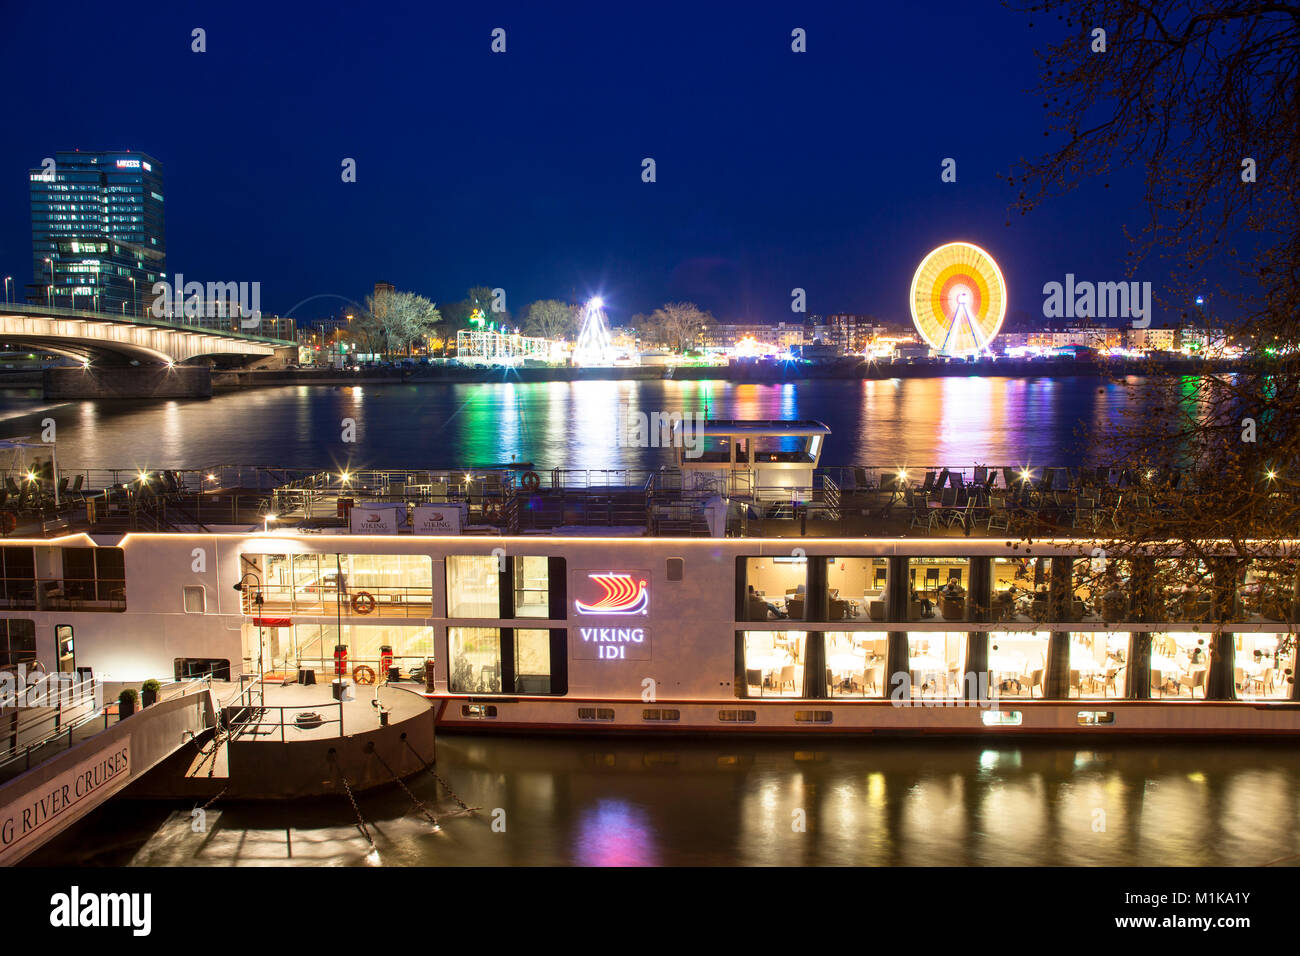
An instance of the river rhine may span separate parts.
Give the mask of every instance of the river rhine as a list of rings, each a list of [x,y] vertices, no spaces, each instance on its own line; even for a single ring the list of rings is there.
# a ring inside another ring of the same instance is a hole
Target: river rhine
[[[1262,744],[1119,744],[1096,750],[1043,744],[914,742],[536,739],[441,736],[436,771],[477,814],[469,815],[427,774],[410,786],[442,821],[436,833],[397,788],[359,799],[379,851],[372,855],[344,799],[286,805],[213,805],[203,834],[192,831],[190,806],[114,801],[34,855],[32,864],[240,865],[743,864],[938,865],[1253,865],[1300,860],[1300,756],[1293,747]],[[707,412],[713,418],[816,418],[832,428],[823,464],[1075,464],[1086,432],[1140,411],[1124,386],[1089,377],[1005,379],[973,377],[758,385],[661,381],[429,386],[289,387],[232,393],[197,402],[47,404],[35,393],[16,391],[0,396],[0,435],[39,437],[43,418],[55,419],[61,468],[196,468],[225,463],[312,467],[431,467],[531,460],[541,467],[615,468],[663,463],[668,451],[621,447],[612,440],[618,411]],[[345,417],[356,421],[356,444],[340,441]]]

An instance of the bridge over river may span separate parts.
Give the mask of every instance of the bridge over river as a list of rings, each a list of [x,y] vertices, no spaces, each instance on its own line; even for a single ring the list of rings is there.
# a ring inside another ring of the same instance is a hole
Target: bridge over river
[[[12,345],[77,359],[81,367],[56,367],[45,370],[43,384],[47,399],[92,398],[202,397],[211,394],[210,364],[242,365],[272,358],[296,347],[293,342],[259,335],[234,327],[226,329],[149,316],[131,316],[41,305],[7,304],[0,306],[0,346]]]

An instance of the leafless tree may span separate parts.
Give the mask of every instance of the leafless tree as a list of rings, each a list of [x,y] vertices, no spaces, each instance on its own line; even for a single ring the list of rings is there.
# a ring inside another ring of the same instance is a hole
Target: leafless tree
[[[1197,297],[1213,300],[1217,314],[1206,324],[1222,324],[1235,341],[1252,346],[1250,359],[1228,370],[1178,378],[1153,372],[1132,384],[1132,408],[1143,410],[1091,434],[1088,460],[1115,469],[1109,480],[1081,490],[1106,499],[1091,516],[1087,552],[1101,559],[1077,563],[1076,584],[1091,593],[1108,593],[1117,574],[1128,582],[1128,596],[1153,620],[1205,620],[1214,656],[1220,653],[1218,634],[1246,612],[1297,625],[1296,535],[1300,528],[1300,220],[1296,190],[1300,135],[1300,4],[1267,0],[1210,3],[1185,0],[1010,0],[1035,25],[1060,36],[1042,51],[1038,93],[1046,113],[1046,153],[1017,163],[1011,172],[1014,212],[1028,215],[1053,197],[1094,180],[1105,190],[1113,173],[1124,166],[1140,168],[1145,186],[1137,223],[1130,229],[1129,273],[1157,271],[1157,298],[1188,322],[1207,321]],[[1054,531],[1051,509],[1027,510],[1020,526],[1028,538]]]

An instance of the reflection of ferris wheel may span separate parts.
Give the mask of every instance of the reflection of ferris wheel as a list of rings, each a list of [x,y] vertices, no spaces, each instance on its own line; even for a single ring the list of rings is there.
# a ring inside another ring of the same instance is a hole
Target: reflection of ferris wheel
[[[964,242],[951,242],[932,250],[923,260],[917,270],[911,286],[910,303],[913,320],[920,335],[933,348],[945,355],[971,355],[988,349],[1006,314],[1006,288],[1001,271],[991,256],[978,246]]]

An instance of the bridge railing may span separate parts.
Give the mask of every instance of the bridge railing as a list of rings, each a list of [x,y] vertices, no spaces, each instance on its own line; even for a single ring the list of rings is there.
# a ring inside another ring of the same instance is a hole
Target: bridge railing
[[[0,314],[69,319],[78,319],[119,324],[138,325],[203,333],[223,337],[234,338],[276,345],[291,345],[295,343],[282,339],[257,334],[247,331],[204,326],[197,323],[157,318],[148,313],[128,315],[55,306],[11,303],[3,306]]]

